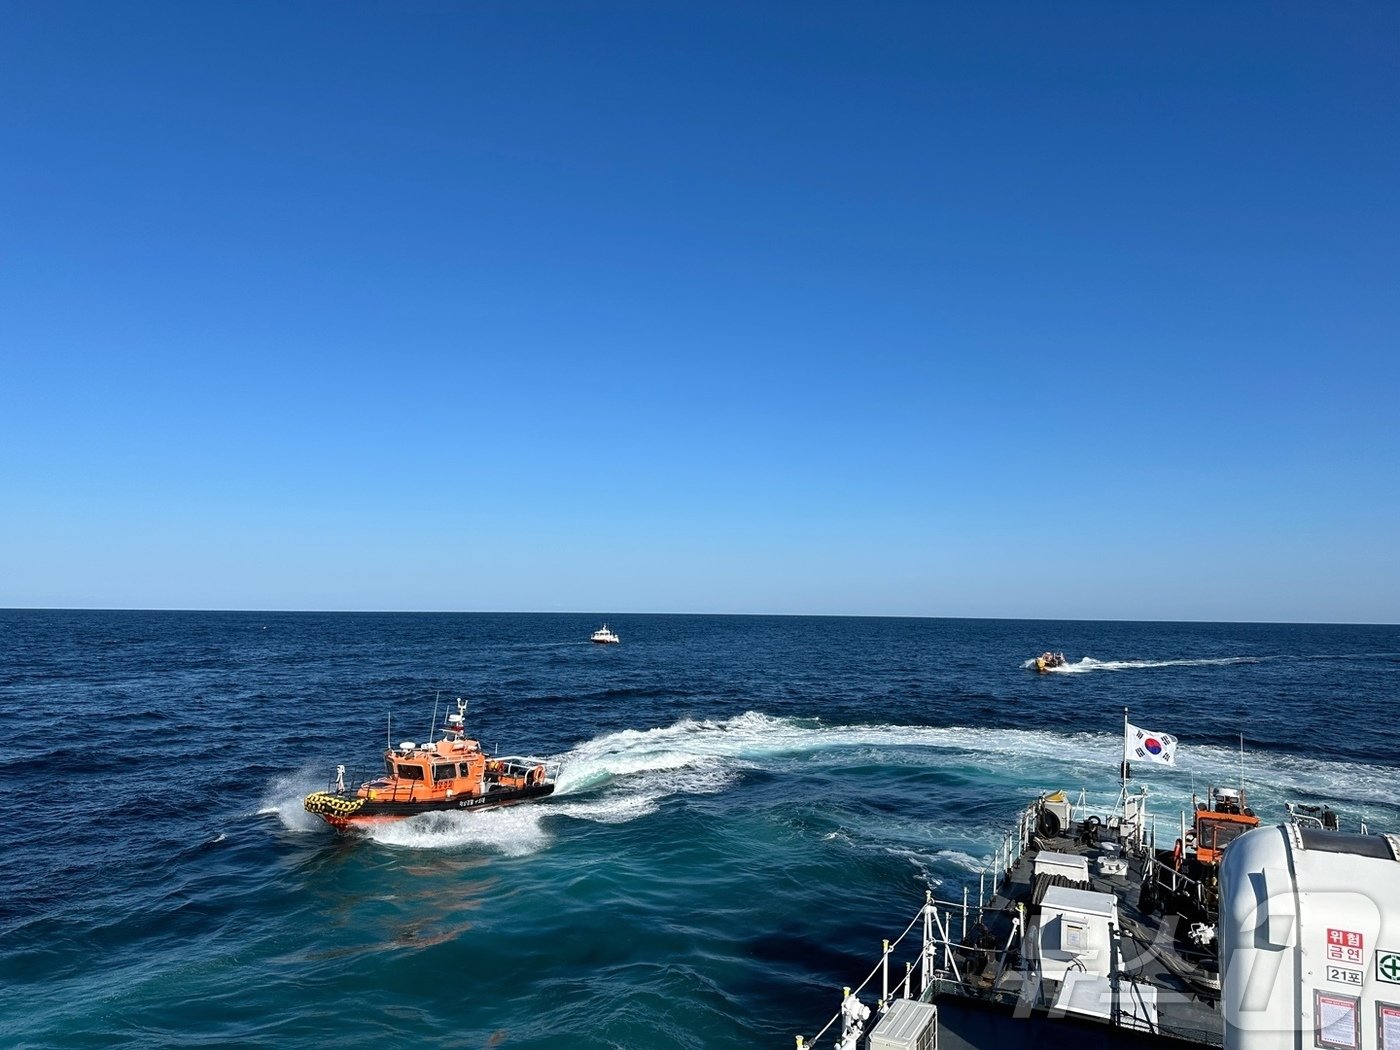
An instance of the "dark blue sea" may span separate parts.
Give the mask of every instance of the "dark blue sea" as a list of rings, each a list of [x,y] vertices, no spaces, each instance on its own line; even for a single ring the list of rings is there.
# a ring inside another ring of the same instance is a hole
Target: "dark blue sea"
[[[1348,823],[1400,829],[1400,627],[691,616],[610,616],[621,646],[589,645],[599,615],[421,615],[0,611],[0,1043],[7,1047],[165,1046],[618,1048],[787,1047],[822,1025],[932,888],[950,900],[978,882],[1008,821],[1040,792],[1064,787],[1108,808],[1116,796],[1124,706],[1138,726],[1180,737],[1178,768],[1136,768],[1157,816],[1173,827],[1193,790],[1239,780],[1241,732],[1245,789],[1265,820],[1282,819],[1285,800],[1331,803]],[[436,699],[470,698],[469,729],[488,747],[558,759],[563,768],[556,796],[532,806],[406,821],[363,836],[339,836],[301,810],[301,796],[325,785],[336,764],[376,766],[392,713],[395,739],[426,737]],[[1071,665],[1042,677],[1023,665],[1043,648],[1063,649]]]

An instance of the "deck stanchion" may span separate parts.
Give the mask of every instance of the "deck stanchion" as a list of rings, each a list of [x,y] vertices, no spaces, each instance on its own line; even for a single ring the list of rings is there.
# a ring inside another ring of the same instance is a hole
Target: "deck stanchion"
[[[963,888],[963,907],[961,933],[962,938],[965,942],[967,936],[968,916],[968,889],[965,885]]]
[[[884,938],[883,942],[882,965],[882,1001],[887,1001],[889,998],[889,971],[890,941]]]
[[[910,998],[910,991],[912,979],[912,973],[913,965],[912,961],[906,960],[906,967],[903,985],[903,997],[906,999]]]
[[[926,890],[926,895],[923,918],[923,946],[921,954],[921,983],[920,990],[921,996],[928,991],[930,983],[931,958],[933,953],[932,934],[932,890]]]
[[[944,912],[940,926],[940,933],[942,937],[944,950],[944,960],[943,971],[954,971],[951,947],[951,910]]]

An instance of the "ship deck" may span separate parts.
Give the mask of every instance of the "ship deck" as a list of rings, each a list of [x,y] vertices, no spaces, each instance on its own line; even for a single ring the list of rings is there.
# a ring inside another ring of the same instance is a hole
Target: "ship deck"
[[[1197,1044],[1221,1045],[1224,1025],[1218,1007],[1219,983],[1212,953],[1193,947],[1186,935],[1191,920],[1169,909],[1140,907],[1139,893],[1145,868],[1154,863],[1150,857],[1121,856],[1128,866],[1124,874],[1103,874],[1098,870],[1097,859],[1117,854],[1115,842],[1086,841],[1067,833],[1056,837],[1039,836],[1014,862],[1007,876],[980,911],[978,920],[997,945],[1005,945],[1019,904],[1033,908],[1034,884],[1033,869],[1036,856],[1042,849],[1087,858],[1090,872],[1089,891],[1114,895],[1122,930],[1120,970],[1133,983],[1147,983],[1157,990],[1157,1028],[1135,1034]],[[942,1004],[948,997],[990,1000],[1006,1004],[1029,999],[1015,954],[1003,960],[1000,952],[969,953],[961,982],[940,981],[937,998]],[[1017,1015],[1056,1016],[1042,1007],[1024,1007]],[[1132,993],[1127,984],[1120,984],[1119,997]],[[1048,1033],[1044,1025],[1036,1025],[1041,1041]],[[1075,1037],[1082,1046],[1084,1034]]]

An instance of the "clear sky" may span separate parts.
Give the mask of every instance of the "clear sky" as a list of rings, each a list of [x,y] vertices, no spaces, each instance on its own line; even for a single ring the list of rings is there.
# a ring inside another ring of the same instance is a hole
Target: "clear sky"
[[[1400,6],[1393,3],[548,3],[44,2],[0,6],[0,606],[315,609],[677,611],[1400,622]]]

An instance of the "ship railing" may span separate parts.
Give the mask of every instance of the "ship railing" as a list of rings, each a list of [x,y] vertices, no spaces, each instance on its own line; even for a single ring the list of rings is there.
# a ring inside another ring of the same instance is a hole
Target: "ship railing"
[[[423,781],[404,781],[390,782],[385,772],[380,768],[346,770],[345,767],[337,767],[337,771],[328,779],[327,793],[356,795],[360,788],[378,781],[384,782],[375,785],[376,801],[399,802],[411,801],[432,793],[430,785]]]
[[[544,776],[547,781],[556,781],[563,765],[558,760],[532,756],[512,755],[494,755],[489,758],[490,762],[500,763],[500,773],[512,776],[524,776],[536,766],[544,766],[545,771]]]
[[[1182,893],[1192,890],[1199,901],[1206,900],[1208,888],[1204,882],[1185,874],[1172,865],[1160,860],[1154,853],[1146,858],[1147,870],[1158,884],[1168,885],[1173,893]]]
[[[1010,876],[1021,856],[1025,853],[1037,831],[1037,824],[1043,801],[1043,797],[1028,805],[1018,814],[1014,828],[1007,831],[995,848],[991,869],[979,874],[979,899],[985,905]],[[1078,804],[1071,804],[1071,823],[1076,809],[1082,809],[1084,805],[1084,796],[1081,790]],[[994,876],[990,896],[987,889],[986,879],[989,874]]]
[[[828,1045],[836,1050],[854,1048],[897,998],[934,1002],[941,996],[975,999],[1011,1008],[1018,1017],[1030,1017],[1032,1010],[1047,1010],[1058,1017],[1042,983],[1017,965],[1021,920],[1015,917],[1004,944],[970,944],[966,926],[972,910],[965,890],[963,902],[937,900],[926,890],[925,902],[905,929],[895,938],[883,940],[878,963],[856,987],[842,987],[841,1007],[810,1040],[799,1034],[795,1038],[797,1050],[815,1050]],[[1130,973],[1119,968],[1115,984],[1115,1002],[1111,1026],[1176,1037],[1207,1046],[1222,1046],[1223,1036],[1221,1029],[1183,1024],[1160,1018],[1152,1025],[1117,1009],[1118,988],[1135,984]],[[879,997],[872,1012],[858,997],[878,987]],[[953,935],[957,912],[962,911],[961,937]],[[909,937],[917,927],[922,927],[921,938]]]
[[[938,981],[950,976],[957,982],[964,981],[958,956],[966,960],[968,952],[1004,952],[1004,948],[967,948],[961,941],[966,941],[969,915],[974,911],[966,888],[961,902],[936,900],[930,891],[925,892],[925,902],[905,929],[896,938],[883,940],[879,962],[856,987],[842,987],[842,1008],[809,1040],[800,1034],[795,1037],[798,1050],[819,1047],[828,1035],[834,1036],[831,1045],[837,1048],[851,1047],[863,1032],[869,1011],[851,1011],[849,1001],[874,988],[878,979],[879,996],[874,1013],[875,1020],[887,1011],[895,998],[928,1000]],[[961,934],[954,936],[955,917],[961,912]],[[921,937],[912,940],[909,935],[917,928],[921,928]],[[942,967],[937,959],[942,948]]]

